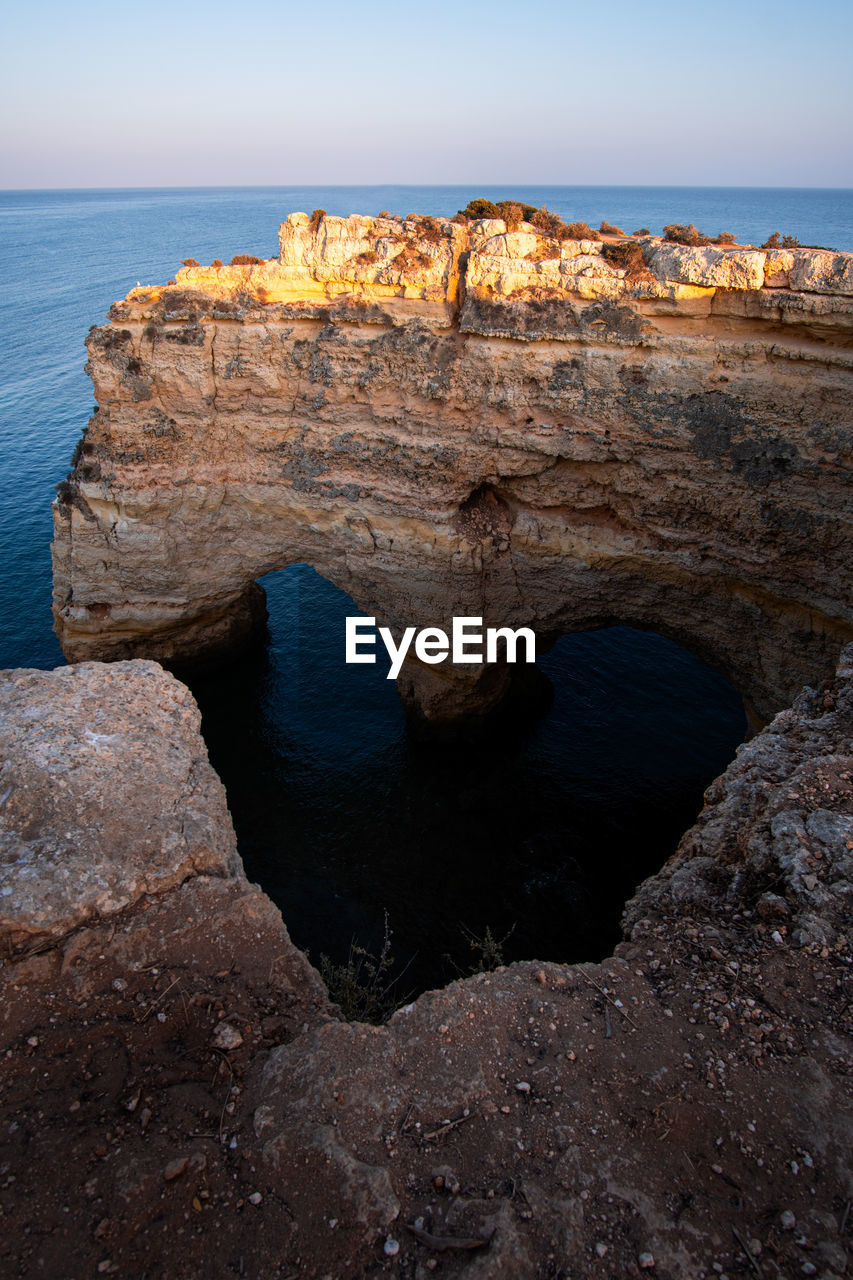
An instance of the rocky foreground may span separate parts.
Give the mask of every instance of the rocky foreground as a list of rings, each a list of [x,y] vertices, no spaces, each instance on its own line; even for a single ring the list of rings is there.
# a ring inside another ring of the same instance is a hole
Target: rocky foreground
[[[847,647],[834,680],[806,691],[749,744],[708,792],[706,808],[671,860],[628,904],[625,941],[603,965],[518,964],[426,994],[378,1027],[344,1022],[269,900],[242,875],[220,784],[209,767],[190,693],[152,662],[0,675],[2,978],[0,1108],[0,1270],[9,1277],[429,1277],[503,1278],[818,1276],[830,1280],[849,1274],[853,1134],[850,903],[853,892],[853,647]]]

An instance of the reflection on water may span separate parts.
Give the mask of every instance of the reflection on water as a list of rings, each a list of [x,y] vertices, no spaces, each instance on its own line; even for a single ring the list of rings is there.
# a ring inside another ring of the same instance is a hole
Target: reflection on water
[[[344,617],[356,611],[349,598],[306,566],[293,566],[264,580],[270,612],[270,644],[229,669],[192,681],[212,762],[225,783],[246,870],[280,906],[294,941],[318,961],[321,952],[344,961],[352,938],[378,948],[387,908],[397,962],[410,963],[401,994],[443,983],[476,965],[469,935],[504,937],[504,959],[601,959],[617,941],[621,907],[638,882],[662,864],[700,808],[703,790],[731,759],[746,730],[740,698],[725,680],[668,639],[622,627],[564,637],[536,663],[554,685],[553,701],[538,717],[491,734],[480,744],[424,743],[409,735],[394,685],[385,678],[387,664],[347,666],[344,661]]]

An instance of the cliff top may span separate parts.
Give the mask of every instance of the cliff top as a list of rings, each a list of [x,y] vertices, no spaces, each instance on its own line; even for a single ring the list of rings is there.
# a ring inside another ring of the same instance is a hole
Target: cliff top
[[[135,307],[158,301],[171,289],[219,299],[243,299],[259,305],[338,300],[343,295],[363,301],[400,298],[455,308],[463,295],[523,301],[555,296],[603,302],[637,301],[668,303],[711,297],[719,290],[746,293],[766,291],[780,297],[824,295],[834,311],[853,295],[853,254],[815,248],[756,248],[727,242],[688,244],[646,234],[623,235],[616,227],[599,234],[581,224],[548,229],[522,220],[512,230],[504,219],[488,218],[461,221],[429,216],[331,216],[292,212],[280,226],[278,258],[265,260],[239,254],[228,264],[201,265],[189,258],[169,285],[133,289],[125,302]],[[127,318],[120,308],[111,318]]]

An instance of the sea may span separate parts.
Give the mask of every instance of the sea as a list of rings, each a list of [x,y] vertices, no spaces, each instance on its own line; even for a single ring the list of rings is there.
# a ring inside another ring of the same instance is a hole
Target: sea
[[[427,743],[411,732],[382,666],[347,667],[343,660],[344,617],[355,610],[349,598],[305,564],[268,575],[269,635],[257,652],[192,682],[211,759],[223,780],[247,871],[277,902],[296,944],[336,965],[379,953],[389,936],[395,962],[393,995],[400,999],[474,970],[488,959],[598,960],[615,945],[623,905],[638,883],[664,862],[701,807],[704,788],[728,764],[747,729],[739,695],[719,674],[665,638],[624,627],[562,637],[537,663],[550,691],[477,743]],[[476,196],[517,199],[596,226],[605,219],[629,231],[691,221],[707,234],[734,233],[742,243],[761,244],[774,230],[812,244],[853,252],[853,190],[763,188],[284,186],[278,188],[0,191],[0,667],[53,668],[64,661],[51,627],[51,501],[93,407],[83,344],[86,333],[131,286],[168,280],[185,257],[229,260],[235,253],[275,256],[279,223],[291,211],[452,215]]]

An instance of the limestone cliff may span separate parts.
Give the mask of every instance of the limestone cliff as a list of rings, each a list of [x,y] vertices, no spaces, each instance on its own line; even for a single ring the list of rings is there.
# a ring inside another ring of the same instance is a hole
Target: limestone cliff
[[[68,659],[148,656],[180,661],[227,649],[252,631],[264,611],[255,578],[296,561],[308,562],[391,626],[445,624],[452,615],[483,614],[489,624],[533,625],[542,636],[617,622],[652,628],[688,645],[728,674],[765,719],[786,705],[803,685],[830,673],[842,644],[850,637],[853,255],[821,251],[679,246],[653,238],[602,242],[551,239],[525,223],[515,232],[495,220],[460,225],[434,218],[315,218],[293,213],[281,227],[279,259],[242,265],[187,266],[169,286],[136,288],[87,339],[97,405],[55,509],[54,614]],[[465,669],[407,663],[398,683],[405,697],[436,719],[498,698],[506,675],[491,668],[478,688]],[[639,248],[621,259],[612,245]]]

